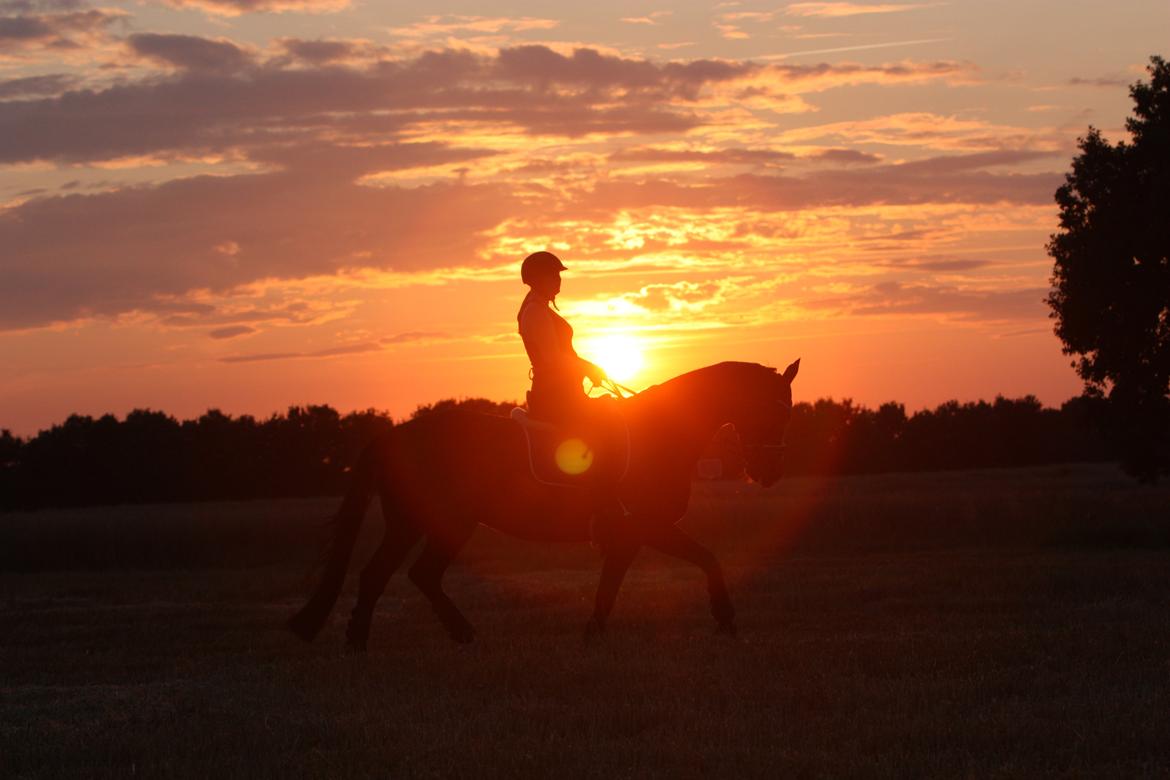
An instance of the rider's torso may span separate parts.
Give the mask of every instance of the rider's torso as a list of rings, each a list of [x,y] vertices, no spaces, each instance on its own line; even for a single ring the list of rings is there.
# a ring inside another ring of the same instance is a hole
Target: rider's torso
[[[532,366],[532,394],[535,401],[543,401],[543,406],[558,405],[562,402],[569,403],[583,397],[581,382],[580,362],[572,345],[573,329],[567,321],[548,306],[546,301],[529,293],[522,304],[517,316],[520,332]],[[525,326],[533,320],[524,318],[528,307],[539,307],[527,314],[546,318],[551,327],[541,334],[539,329]],[[539,337],[548,338],[547,343],[535,344],[534,340]]]

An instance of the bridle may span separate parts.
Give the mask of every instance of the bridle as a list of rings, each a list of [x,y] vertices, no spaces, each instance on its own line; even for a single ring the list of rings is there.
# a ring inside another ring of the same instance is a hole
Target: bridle
[[[750,460],[754,459],[752,454],[763,455],[781,455],[788,446],[783,440],[777,443],[763,442],[744,442],[741,434],[740,439],[740,448],[745,457]],[[792,406],[790,402],[787,407],[790,415]]]
[[[783,442],[779,443],[743,444],[741,440],[741,447],[745,452],[749,450],[761,450],[765,452],[769,451],[782,453],[787,448],[787,444]]]

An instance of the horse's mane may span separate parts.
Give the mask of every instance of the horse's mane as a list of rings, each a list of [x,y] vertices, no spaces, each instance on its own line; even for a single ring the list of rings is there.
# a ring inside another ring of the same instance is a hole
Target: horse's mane
[[[649,387],[639,393],[636,397],[641,398],[675,393],[684,388],[705,387],[724,387],[731,383],[732,385],[770,381],[776,376],[776,369],[761,364],[737,361],[726,361],[687,372],[674,377],[660,384]]]

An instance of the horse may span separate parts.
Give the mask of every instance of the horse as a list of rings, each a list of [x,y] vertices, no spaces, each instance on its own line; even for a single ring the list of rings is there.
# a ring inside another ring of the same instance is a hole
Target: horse
[[[356,653],[366,649],[374,607],[393,574],[421,540],[423,548],[408,572],[453,640],[464,643],[474,640],[474,628],[441,588],[444,573],[480,524],[531,541],[589,543],[595,505],[583,487],[551,485],[536,479],[531,471],[525,433],[517,422],[505,417],[454,409],[421,416],[399,425],[364,447],[352,472],[350,486],[333,519],[333,536],[326,548],[319,583],[305,605],[285,623],[297,637],[311,642],[324,626],[341,591],[358,532],[375,489],[379,493],[385,525],[384,538],[361,573],[357,599],[346,630],[347,648]],[[792,409],[791,385],[799,369],[799,359],[782,371],[755,363],[725,362],[691,371],[617,402],[628,429],[629,463],[617,494],[627,513],[604,548],[593,613],[585,627],[586,642],[602,634],[624,577],[641,546],[646,546],[698,566],[706,574],[711,611],[719,632],[735,635],[735,613],[717,557],[676,527],[688,507],[694,466],[717,431],[730,423],[738,436],[748,478],[766,487],[781,477],[784,434]]]

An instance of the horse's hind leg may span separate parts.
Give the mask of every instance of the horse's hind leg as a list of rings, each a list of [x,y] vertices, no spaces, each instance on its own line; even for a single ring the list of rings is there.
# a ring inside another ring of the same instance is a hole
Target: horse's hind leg
[[[666,554],[694,564],[703,570],[707,577],[712,614],[716,619],[720,632],[734,635],[736,630],[734,622],[735,612],[727,591],[721,566],[711,551],[696,542],[680,530],[672,527],[650,542],[650,546]]]
[[[474,638],[475,630],[442,589],[441,582],[444,574],[451,563],[469,539],[476,525],[472,524],[445,534],[434,534],[428,537],[422,552],[407,574],[411,580],[429,600],[436,614],[453,640],[460,643],[470,643]]]
[[[366,649],[373,613],[376,603],[386,588],[388,581],[420,538],[421,533],[403,517],[394,513],[390,504],[383,498],[383,512],[386,524],[383,540],[363,570],[360,577],[359,594],[346,631],[347,648],[352,651],[362,652]]]

